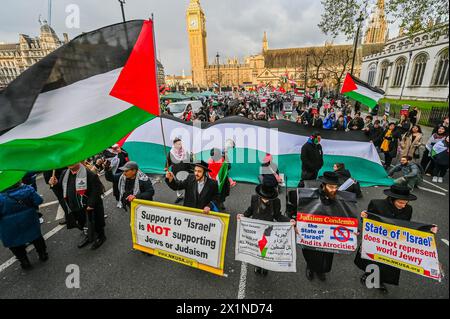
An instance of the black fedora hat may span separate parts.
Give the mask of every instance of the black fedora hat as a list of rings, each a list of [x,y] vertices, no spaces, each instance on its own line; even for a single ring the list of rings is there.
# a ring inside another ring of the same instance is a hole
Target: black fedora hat
[[[256,187],[256,193],[261,197],[268,200],[273,200],[277,198],[278,197],[278,193],[276,189],[273,187],[269,186],[265,184],[261,184]]]
[[[328,171],[329,172],[324,172],[323,176],[319,177],[318,180],[323,183],[325,184],[340,185],[341,185],[340,178],[339,180],[339,176],[337,173]]]
[[[410,189],[407,187],[396,185],[392,185],[390,188],[383,191],[386,196],[396,199],[400,199],[404,200],[413,201],[417,200],[417,196],[414,195],[410,193]]]
[[[207,172],[211,172],[211,171],[208,166],[208,165],[205,161],[201,160],[202,161],[199,161],[192,163],[191,164],[193,168],[196,167],[200,167],[204,169],[206,173]]]

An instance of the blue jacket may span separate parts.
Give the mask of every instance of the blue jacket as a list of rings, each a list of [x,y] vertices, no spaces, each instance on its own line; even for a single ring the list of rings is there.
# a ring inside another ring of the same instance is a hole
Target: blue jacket
[[[0,193],[0,237],[5,247],[17,247],[31,242],[41,236],[41,232],[38,214],[37,215],[38,206],[44,201],[31,186],[25,185],[20,186]]]
[[[323,122],[323,129],[329,130],[333,129],[334,125],[336,121],[336,118],[334,113],[330,113],[325,118]],[[333,118],[331,115],[333,114]]]

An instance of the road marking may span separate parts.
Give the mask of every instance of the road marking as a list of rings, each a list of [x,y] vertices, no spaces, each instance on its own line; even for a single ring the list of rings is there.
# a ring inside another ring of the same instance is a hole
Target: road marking
[[[66,226],[60,225],[59,225],[43,236],[45,240],[47,240],[58,232]],[[17,261],[16,257],[13,257],[1,265],[0,266],[0,273],[2,272],[12,265]],[[27,248],[27,252],[32,252],[30,251],[34,250],[34,245],[29,245]]]
[[[245,297],[246,286],[247,268],[247,263],[243,262],[241,264],[241,271],[240,275],[239,288],[238,295],[237,299],[244,299]]]
[[[58,206],[58,207],[56,216],[55,221],[59,220],[65,217],[65,213],[61,205]]]
[[[433,193],[438,194],[443,196],[447,196],[447,194],[433,190],[419,186],[418,185],[418,189]]]
[[[449,245],[449,241],[445,239],[441,239],[448,247]]]
[[[437,188],[442,190],[446,192],[447,192],[449,191],[437,185],[435,185],[435,184],[425,180],[423,180],[424,182]]]
[[[106,196],[110,195],[113,191],[112,187],[111,189],[105,192],[103,196],[103,198],[108,197]]]
[[[52,202],[46,203],[39,206],[39,208],[43,208],[54,205],[55,204],[59,203],[58,201],[54,201]]]

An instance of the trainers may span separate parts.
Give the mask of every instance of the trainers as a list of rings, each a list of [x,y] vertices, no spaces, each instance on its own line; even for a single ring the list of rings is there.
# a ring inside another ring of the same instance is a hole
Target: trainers
[[[436,182],[434,183],[438,182],[438,178],[439,177],[435,176],[432,178],[432,182]]]
[[[438,183],[443,183],[443,178],[441,177],[438,178]]]

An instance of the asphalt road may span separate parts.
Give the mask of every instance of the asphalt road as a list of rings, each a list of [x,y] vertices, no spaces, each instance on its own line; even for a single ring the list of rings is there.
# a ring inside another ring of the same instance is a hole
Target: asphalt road
[[[390,287],[387,297],[374,290],[369,290],[359,283],[361,272],[353,263],[354,255],[336,255],[332,271],[325,282],[316,281],[310,282],[305,279],[305,262],[299,248],[297,252],[297,273],[278,273],[270,272],[266,278],[255,276],[252,265],[248,265],[246,273],[240,273],[245,269],[240,261],[235,261],[234,255],[236,228],[235,215],[246,209],[254,192],[255,185],[238,183],[226,203],[227,212],[232,216],[228,235],[225,266],[226,277],[220,277],[157,257],[151,257],[132,249],[129,215],[122,210],[117,209],[112,194],[104,199],[106,213],[108,214],[106,232],[107,242],[95,252],[88,248],[78,249],[79,231],[66,229],[59,226],[56,219],[58,204],[52,204],[42,209],[46,221],[42,226],[43,234],[53,234],[47,241],[50,258],[46,263],[39,262],[35,251],[29,252],[30,259],[34,266],[32,271],[24,272],[17,261],[11,264],[12,255],[8,249],[0,248],[0,299],[9,298],[54,298],[58,299],[77,298],[110,298],[193,299],[202,298],[235,299],[239,296],[246,298],[262,298],[266,299],[281,298],[309,299],[320,298],[402,298],[427,298],[432,299],[449,298],[449,288],[447,276],[441,283],[410,273],[402,272],[400,287]],[[420,199],[412,204],[414,210],[413,219],[421,222],[438,224],[441,230],[437,236],[439,257],[446,275],[449,271],[448,241],[449,237],[449,212],[448,193],[432,185],[424,184],[426,188],[443,193],[439,194],[423,190],[414,191]],[[78,265],[80,269],[80,289],[70,289],[66,288],[66,267],[72,264]],[[155,201],[173,203],[176,197],[173,191],[169,190],[165,184],[155,184],[156,192]],[[370,198],[384,198],[382,192],[383,188],[363,188],[364,198],[357,203],[361,209],[366,209]],[[46,204],[56,200],[41,178],[38,182],[39,193],[43,195]],[[448,178],[445,183],[438,185],[448,190]],[[107,190],[112,187],[106,182]],[[284,204],[284,193],[281,197]]]

